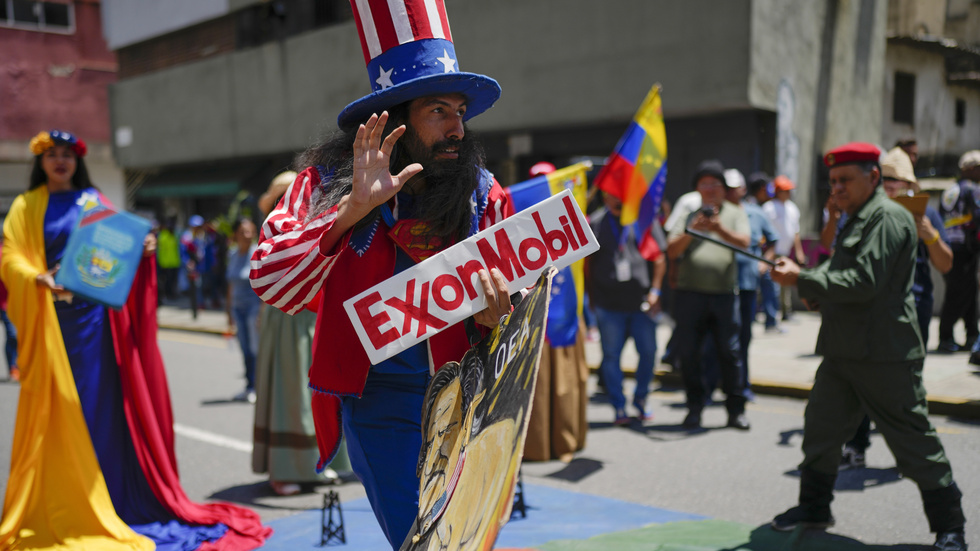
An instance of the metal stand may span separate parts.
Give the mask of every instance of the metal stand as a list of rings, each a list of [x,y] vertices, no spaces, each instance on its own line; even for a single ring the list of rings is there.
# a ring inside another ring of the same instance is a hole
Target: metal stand
[[[522,518],[526,518],[527,512],[524,496],[523,481],[522,472],[519,472],[518,479],[515,490],[514,499],[514,504],[512,510],[512,516],[519,512]]]
[[[331,491],[324,495],[323,505],[321,519],[321,539],[320,546],[330,545],[335,540],[341,544],[346,544],[344,527],[339,495],[335,491]],[[333,517],[336,510],[336,519]]]

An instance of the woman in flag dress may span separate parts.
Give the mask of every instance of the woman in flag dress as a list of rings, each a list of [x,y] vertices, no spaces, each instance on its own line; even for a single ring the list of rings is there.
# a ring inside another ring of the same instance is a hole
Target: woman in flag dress
[[[197,505],[187,498],[179,482],[174,451],[173,417],[162,360],[156,340],[156,285],[153,237],[144,241],[144,253],[128,301],[119,312],[72,295],[53,280],[62,262],[68,270],[74,259],[61,258],[81,210],[80,199],[106,201],[91,184],[84,161],[85,143],[67,131],[40,132],[31,142],[34,164],[28,191],[18,196],[5,220],[1,276],[10,290],[9,314],[21,333],[21,388],[8,483],[0,529],[0,548],[117,549],[159,549],[190,551],[207,544],[211,549],[244,550],[259,547],[270,534],[253,511],[226,504]]]

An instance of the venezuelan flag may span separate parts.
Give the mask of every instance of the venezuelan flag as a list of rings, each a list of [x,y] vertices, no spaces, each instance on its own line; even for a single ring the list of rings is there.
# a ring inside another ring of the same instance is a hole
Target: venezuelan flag
[[[654,85],[647,95],[626,132],[621,138],[610,158],[595,179],[596,187],[619,198],[623,204],[620,222],[623,226],[636,223],[635,235],[644,235],[656,217],[666,184],[667,164],[667,149],[665,128],[662,111],[661,90],[660,85]]]
[[[553,280],[546,330],[546,336],[550,345],[558,347],[574,345],[577,335],[579,318],[581,314],[584,291],[584,263],[580,260],[559,271]],[[583,162],[516,184],[505,189],[516,212],[526,209],[566,189],[570,190],[580,209],[585,212],[587,200],[587,171],[593,166],[588,162]]]

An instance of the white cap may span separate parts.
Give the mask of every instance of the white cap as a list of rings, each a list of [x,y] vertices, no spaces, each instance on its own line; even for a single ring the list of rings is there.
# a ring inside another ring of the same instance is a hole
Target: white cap
[[[737,169],[732,168],[724,170],[725,183],[728,188],[736,189],[747,186],[743,174]]]

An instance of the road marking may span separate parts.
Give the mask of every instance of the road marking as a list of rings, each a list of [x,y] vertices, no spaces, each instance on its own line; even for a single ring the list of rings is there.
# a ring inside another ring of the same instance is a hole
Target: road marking
[[[251,453],[253,448],[252,443],[243,441],[228,437],[215,433],[175,423],[174,428],[175,433],[191,439],[242,452]]]
[[[936,426],[937,433],[944,434],[957,435],[964,434],[964,431],[959,429],[941,426]]]

